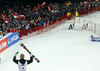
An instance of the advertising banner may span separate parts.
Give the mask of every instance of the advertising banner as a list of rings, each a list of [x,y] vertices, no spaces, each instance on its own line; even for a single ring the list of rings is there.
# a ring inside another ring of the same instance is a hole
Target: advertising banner
[[[7,49],[8,48],[7,39],[7,38],[2,39],[4,40],[0,40],[0,53]]]
[[[72,30],[70,29],[75,30],[91,30],[91,24],[87,24],[89,23],[85,24],[66,24],[65,27],[66,30]]]
[[[100,42],[100,37],[92,37],[91,40],[92,41]]]
[[[13,33],[7,37],[8,48],[14,44],[19,41],[19,33],[15,33],[17,32]]]

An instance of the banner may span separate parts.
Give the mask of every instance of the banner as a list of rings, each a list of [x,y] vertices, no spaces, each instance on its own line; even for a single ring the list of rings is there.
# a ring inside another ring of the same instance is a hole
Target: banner
[[[7,39],[7,38],[2,39],[4,40],[0,40],[0,53],[7,49],[8,48]]]
[[[16,33],[16,32],[12,34],[7,37],[8,48],[14,44],[19,41],[19,33]]]
[[[86,23],[88,24],[80,24],[74,23],[76,24],[72,23],[74,24],[66,24],[65,27],[66,30],[72,30],[70,29],[77,30],[91,30],[91,24]]]
[[[92,41],[100,42],[100,37],[92,37],[91,40]]]

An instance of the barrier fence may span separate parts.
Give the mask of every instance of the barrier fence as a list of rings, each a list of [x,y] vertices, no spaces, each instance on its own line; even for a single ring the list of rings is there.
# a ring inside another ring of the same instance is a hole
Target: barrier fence
[[[62,23],[67,20],[70,20],[75,17],[75,12],[71,12],[71,15],[70,16],[68,16],[65,14],[65,15],[63,15],[61,18],[53,21],[50,21],[50,23],[48,24],[46,23],[46,25],[37,26],[33,28],[29,28],[29,29],[24,29],[25,27],[23,27],[21,30],[18,31],[20,38],[24,36],[27,36],[27,35],[35,32],[37,32],[36,35],[44,32],[46,32],[54,28]],[[94,7],[85,11],[81,10],[81,11],[78,11],[79,14],[79,16],[86,15],[86,14],[89,14],[96,11],[100,11],[100,6],[97,7]],[[45,31],[43,29],[46,29]],[[38,32],[37,31],[38,31]]]
[[[15,33],[8,33],[8,35],[7,35],[1,39],[0,40],[0,54],[2,52],[14,44],[19,41],[19,33],[13,32]]]

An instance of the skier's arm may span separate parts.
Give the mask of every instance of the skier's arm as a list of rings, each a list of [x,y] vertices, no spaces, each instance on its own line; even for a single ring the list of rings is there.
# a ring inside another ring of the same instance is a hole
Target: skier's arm
[[[27,64],[29,64],[33,62],[34,55],[30,54],[30,60],[27,60]]]
[[[17,65],[18,63],[18,59],[17,61],[16,57],[18,53],[17,51],[13,58],[13,60]]]
[[[16,64],[18,64],[18,60],[16,59],[16,55],[15,57],[14,55],[13,60]]]

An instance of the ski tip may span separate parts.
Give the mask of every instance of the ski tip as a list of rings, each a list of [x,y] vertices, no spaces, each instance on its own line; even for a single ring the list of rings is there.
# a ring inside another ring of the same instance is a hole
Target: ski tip
[[[39,61],[38,59],[37,63],[41,62]]]
[[[20,43],[20,46],[24,45],[22,44],[24,43]]]
[[[40,59],[39,61],[36,57],[35,59],[37,62],[38,64],[40,61]]]

